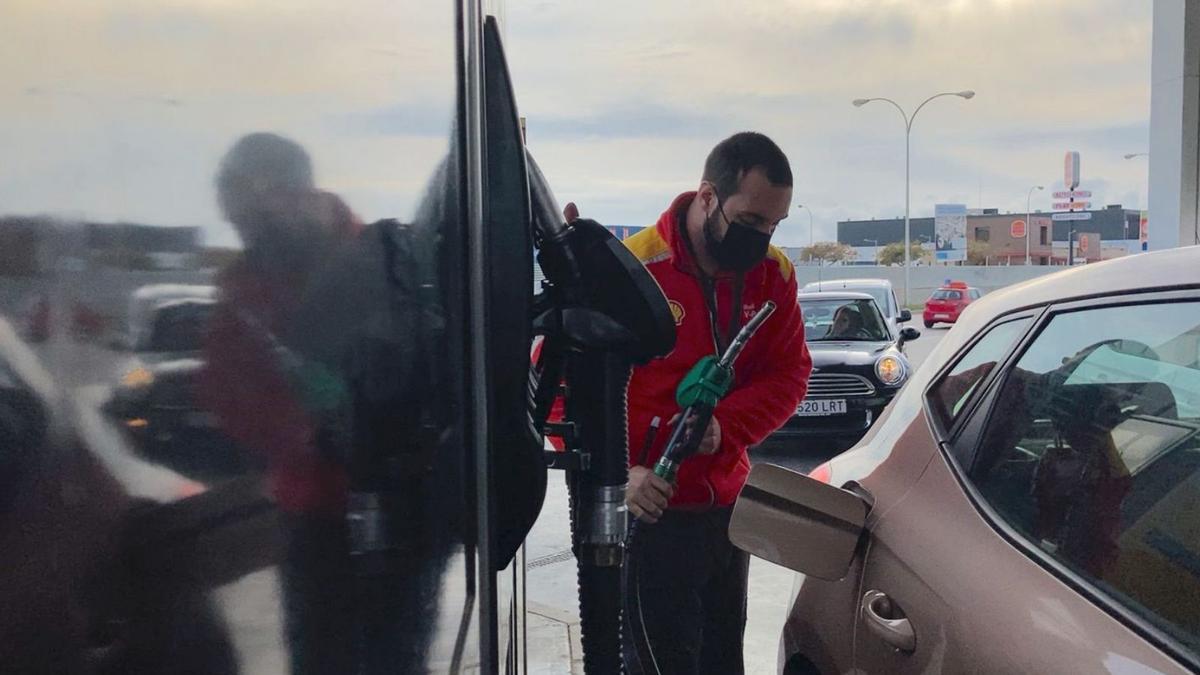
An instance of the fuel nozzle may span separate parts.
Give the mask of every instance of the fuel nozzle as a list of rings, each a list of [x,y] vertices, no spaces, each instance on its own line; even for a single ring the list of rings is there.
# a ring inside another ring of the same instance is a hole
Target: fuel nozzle
[[[734,381],[733,365],[748,341],[777,308],[773,301],[767,301],[739,332],[724,353],[719,357],[710,355],[697,362],[679,384],[676,393],[677,403],[683,411],[678,420],[662,456],[654,468],[654,473],[668,482],[674,482],[680,464],[687,458],[696,453],[718,403],[728,392]]]

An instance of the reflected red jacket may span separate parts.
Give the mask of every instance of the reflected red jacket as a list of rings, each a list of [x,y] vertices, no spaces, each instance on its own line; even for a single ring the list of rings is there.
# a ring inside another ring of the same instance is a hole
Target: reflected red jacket
[[[797,284],[791,263],[780,250],[772,246],[766,258],[745,274],[740,308],[733,308],[734,275],[720,275],[715,281],[716,326],[727,331],[733,310],[741,312],[739,325],[743,325],[770,299],[778,308],[747,344],[735,365],[735,383],[727,396],[717,405],[715,416],[721,425],[722,439],[718,452],[709,456],[695,456],[685,461],[679,470],[673,507],[703,508],[733,504],[749,473],[747,447],[761,441],[790,418],[805,395],[812,366],[797,300]],[[717,342],[697,267],[683,237],[684,218],[695,195],[694,191],[679,195],[655,225],[627,239],[625,243],[654,276],[667,298],[677,326],[676,347],[670,354],[634,369],[629,389],[629,443],[631,465],[652,466],[662,454],[671,432],[666,423],[679,411],[674,395],[678,383],[703,356],[717,354]],[[652,418],[660,417],[661,426],[646,451]]]
[[[277,361],[260,330],[247,323],[246,315],[276,336],[284,334],[289,321],[301,308],[303,292],[312,269],[295,269],[282,276],[265,276],[242,259],[232,264],[218,279],[222,299],[210,322],[205,347],[205,365],[198,377],[197,396],[202,406],[216,415],[223,431],[244,447],[265,456],[270,487],[280,509],[289,514],[339,515],[344,512],[348,482],[344,466],[319,453],[316,442],[317,424]],[[362,223],[338,197],[329,193],[313,192],[295,205],[298,215],[329,219],[336,243],[350,241],[362,231]]]

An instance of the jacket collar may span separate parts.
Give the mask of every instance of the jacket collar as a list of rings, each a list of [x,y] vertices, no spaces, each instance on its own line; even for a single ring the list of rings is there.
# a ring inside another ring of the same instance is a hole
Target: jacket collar
[[[687,213],[697,194],[694,190],[680,194],[674,199],[668,209],[661,214],[656,224],[657,232],[669,246],[672,264],[681,271],[693,276],[699,276],[700,270],[686,240],[686,221]]]

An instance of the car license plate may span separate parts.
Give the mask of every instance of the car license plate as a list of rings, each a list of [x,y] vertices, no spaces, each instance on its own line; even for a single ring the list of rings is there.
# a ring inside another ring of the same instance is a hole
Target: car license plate
[[[949,318],[949,314],[943,313],[939,313],[934,315],[935,320],[936,319],[947,319]]]
[[[825,416],[845,414],[847,410],[845,399],[825,399],[821,400],[813,400],[803,401],[799,406],[796,412],[796,416]]]

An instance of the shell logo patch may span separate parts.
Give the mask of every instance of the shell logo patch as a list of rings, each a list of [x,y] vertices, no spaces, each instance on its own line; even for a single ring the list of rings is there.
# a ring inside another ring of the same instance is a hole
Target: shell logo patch
[[[672,300],[668,300],[669,305],[676,327],[681,325],[686,314],[684,308],[679,302]]]

